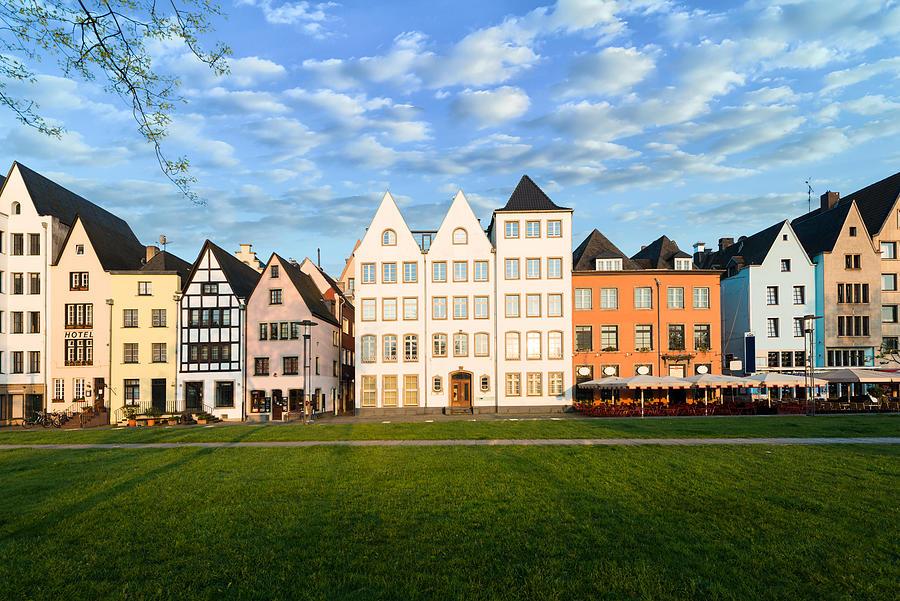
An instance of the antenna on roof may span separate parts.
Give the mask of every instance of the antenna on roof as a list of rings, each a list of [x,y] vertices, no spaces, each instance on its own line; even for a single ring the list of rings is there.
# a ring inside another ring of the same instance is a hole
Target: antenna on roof
[[[321,268],[321,257],[320,248],[317,248],[317,267]]]
[[[811,178],[807,178],[807,179],[804,183],[807,185],[808,189],[808,212],[811,212],[811,195],[813,191],[812,187],[811,186]]]
[[[165,235],[160,235],[158,239],[159,243],[163,246],[163,251],[165,252],[166,251],[167,239]]]

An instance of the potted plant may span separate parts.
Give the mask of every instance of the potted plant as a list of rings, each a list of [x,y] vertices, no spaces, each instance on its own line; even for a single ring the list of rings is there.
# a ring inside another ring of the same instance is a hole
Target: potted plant
[[[158,407],[151,406],[144,412],[148,419],[147,422],[147,426],[154,426],[161,415],[161,411]]]
[[[125,406],[123,413],[129,427],[133,427],[137,425],[136,424],[137,408],[133,406]]]

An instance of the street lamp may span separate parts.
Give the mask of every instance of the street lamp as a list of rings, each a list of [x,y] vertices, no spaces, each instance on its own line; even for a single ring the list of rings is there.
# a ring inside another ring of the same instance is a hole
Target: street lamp
[[[318,324],[307,319],[305,319],[299,323],[303,330],[303,334],[304,376],[304,397],[303,401],[304,411],[304,418],[307,423],[311,423],[312,419],[311,414],[311,409],[309,400],[310,396],[310,379],[311,375],[310,371],[309,354],[309,346],[311,335],[311,327],[318,325]]]
[[[813,335],[814,331],[813,327],[813,322],[817,319],[822,319],[822,316],[817,316],[810,314],[806,314],[802,318],[804,337],[804,349],[807,357],[805,373],[807,382],[807,399],[810,404],[810,414],[815,417],[815,403],[812,392],[814,385],[814,354],[815,348]]]

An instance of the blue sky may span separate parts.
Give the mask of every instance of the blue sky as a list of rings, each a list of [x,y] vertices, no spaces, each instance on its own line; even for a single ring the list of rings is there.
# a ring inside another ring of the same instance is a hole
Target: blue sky
[[[900,170],[900,7],[892,1],[700,3],[563,0],[556,3],[511,1],[284,2],[280,0],[225,0],[229,19],[218,26],[218,36],[234,48],[230,75],[216,80],[175,44],[151,47],[156,67],[180,76],[187,103],[179,106],[167,146],[169,154],[188,153],[207,206],[193,206],[162,179],[150,149],[139,139],[127,108],[94,84],[62,79],[45,63],[37,85],[19,88],[39,101],[43,112],[69,128],[61,142],[43,137],[2,114],[0,136],[9,161],[17,159],[124,217],[146,244],[166,233],[173,251],[192,262],[206,237],[229,249],[248,241],[264,260],[273,251],[298,259],[322,249],[323,266],[337,273],[388,187],[414,229],[436,228],[456,189],[462,188],[484,224],[526,172],[559,204],[575,208],[574,245],[596,226],[629,255],[664,232],[686,249],[694,242],[750,233],[807,210],[806,179],[811,178],[815,197],[829,189],[846,194]]]

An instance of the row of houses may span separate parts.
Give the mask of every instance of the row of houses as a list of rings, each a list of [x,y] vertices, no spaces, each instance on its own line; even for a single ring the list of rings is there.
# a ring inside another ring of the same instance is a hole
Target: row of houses
[[[129,404],[169,411],[206,412],[224,419],[276,419],[303,410],[373,414],[452,412],[539,412],[561,410],[583,395],[578,383],[605,376],[747,373],[762,370],[794,371],[851,366],[893,366],[900,336],[897,245],[900,241],[900,173],[845,197],[828,191],[816,210],[744,237],[720,239],[716,249],[697,242],[690,255],[664,235],[629,256],[595,228],[573,249],[572,209],[555,204],[528,176],[523,176],[504,206],[495,210],[485,228],[460,190],[436,230],[411,229],[388,191],[336,280],[309,259],[298,262],[273,253],[264,265],[246,243],[233,254],[207,240],[191,264],[156,246],[142,245],[125,221],[16,162],[0,189],[0,419],[11,420],[38,409],[62,410],[87,404],[116,422]]]

